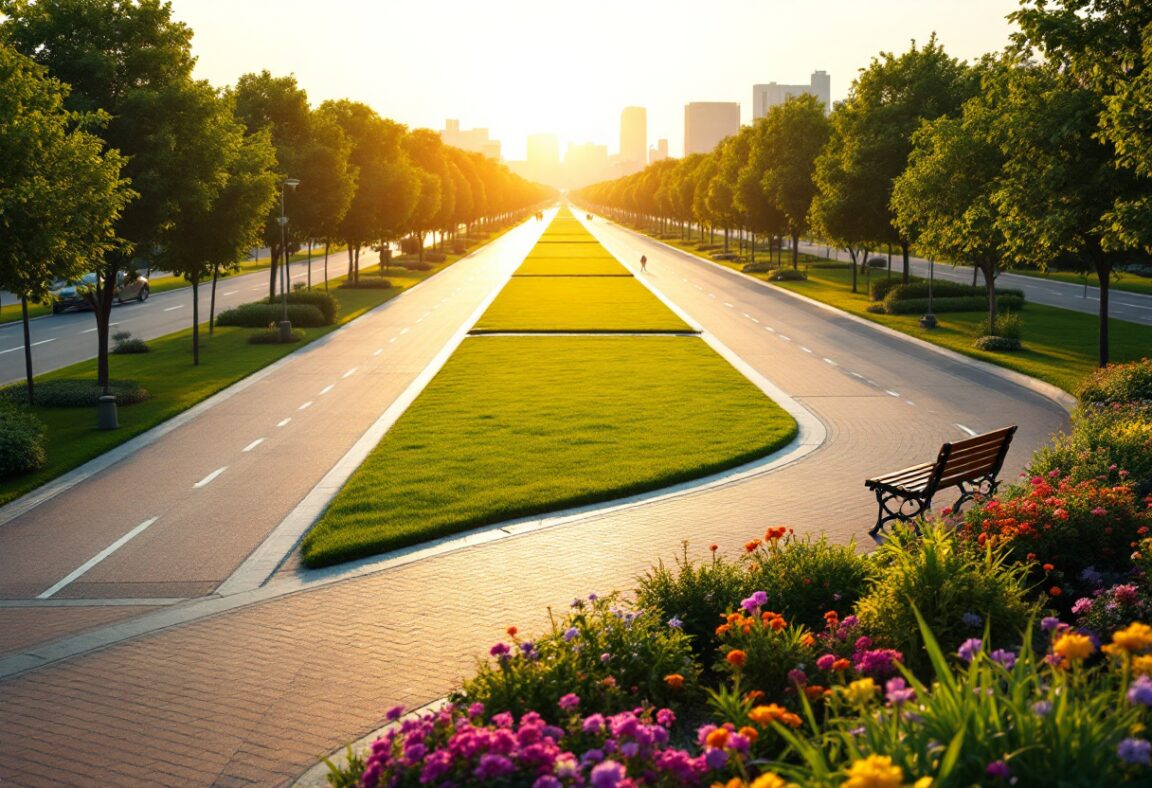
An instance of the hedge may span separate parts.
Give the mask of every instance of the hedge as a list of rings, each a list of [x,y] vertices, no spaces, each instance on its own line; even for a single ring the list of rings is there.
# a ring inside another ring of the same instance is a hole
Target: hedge
[[[885,288],[882,297],[885,302],[927,298],[929,294],[929,284],[926,280],[906,284],[898,284]],[[986,288],[982,286],[975,287],[954,282],[946,281],[937,281],[930,286],[934,297],[966,297],[977,296],[986,298]],[[1024,291],[1017,289],[996,289],[999,296],[1007,295],[1018,296],[1022,302],[1024,298]]]
[[[100,397],[104,394],[104,390],[95,380],[66,378],[37,382],[34,387],[34,401],[37,406],[50,407],[91,407],[97,405]],[[136,404],[150,398],[150,392],[135,381],[127,380],[109,380],[109,392],[116,396],[118,405],[126,406]],[[22,383],[9,386],[0,391],[0,402],[22,405],[28,400],[26,386]]]
[[[944,297],[933,297],[932,302],[932,313],[955,312],[974,312],[987,310],[987,298],[983,295],[978,296]],[[924,313],[928,312],[929,298],[914,298],[913,299],[885,301],[883,305],[884,312],[888,314],[903,314]],[[1024,305],[1024,298],[1013,294],[1002,294],[997,297],[997,310],[1021,310]]]
[[[284,308],[278,303],[272,305],[262,301],[245,304],[222,312],[216,317],[216,324],[220,326],[236,326],[254,328],[265,328],[282,320],[284,316]],[[311,304],[291,304],[287,305],[287,318],[294,326],[309,327],[318,327],[326,325],[323,313],[318,307]]]
[[[32,415],[6,403],[0,403],[0,479],[33,471],[43,467],[46,461],[45,443],[46,433],[45,425]]]
[[[311,305],[319,309],[325,321],[324,325],[330,325],[334,323],[339,306],[339,302],[329,292],[300,290],[291,292],[287,296],[287,303],[291,305],[296,304]],[[282,304],[279,297],[265,298],[260,303],[276,305]]]

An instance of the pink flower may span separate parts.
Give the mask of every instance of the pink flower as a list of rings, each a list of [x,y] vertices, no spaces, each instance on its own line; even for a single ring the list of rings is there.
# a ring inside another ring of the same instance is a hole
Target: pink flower
[[[1103,516],[1107,514],[1107,510],[1102,507],[1097,507],[1091,510],[1091,514],[1098,517]]]

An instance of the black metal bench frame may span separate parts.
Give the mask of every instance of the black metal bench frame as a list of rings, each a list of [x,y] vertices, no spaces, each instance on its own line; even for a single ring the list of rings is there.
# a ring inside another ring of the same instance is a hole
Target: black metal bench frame
[[[1017,427],[1010,426],[960,441],[943,443],[935,462],[912,466],[866,480],[864,485],[875,492],[879,510],[876,523],[869,533],[875,538],[886,524],[894,520],[915,523],[916,519],[930,509],[935,494],[942,489],[958,487],[962,493],[952,508],[956,511],[976,495],[987,496],[994,494],[1000,483],[997,479]]]

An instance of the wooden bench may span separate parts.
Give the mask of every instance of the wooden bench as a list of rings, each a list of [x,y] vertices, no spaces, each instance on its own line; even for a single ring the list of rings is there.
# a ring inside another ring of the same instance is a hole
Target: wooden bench
[[[960,441],[943,444],[935,461],[913,466],[866,480],[864,485],[875,492],[879,508],[877,522],[869,533],[874,538],[888,522],[896,519],[915,524],[915,519],[931,508],[933,497],[939,490],[951,487],[960,487],[961,495],[953,507],[954,512],[976,495],[992,495],[1000,484],[997,479],[1017,426],[1010,426]]]

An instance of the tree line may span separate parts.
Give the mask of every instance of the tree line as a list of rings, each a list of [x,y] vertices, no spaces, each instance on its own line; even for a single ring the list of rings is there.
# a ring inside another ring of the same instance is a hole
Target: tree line
[[[970,64],[950,57],[934,38],[899,55],[881,52],[854,80],[847,98],[828,115],[812,95],[793,98],[721,143],[714,152],[658,162],[631,176],[590,186],[576,193],[581,201],[631,221],[652,224],[667,232],[670,223],[723,231],[726,252],[731,231],[791,239],[794,268],[799,237],[810,232],[849,251],[854,281],[870,250],[889,244],[902,250],[904,282],[908,280],[910,247],[925,255],[970,264],[982,273],[987,290],[990,328],[995,320],[996,273],[1016,264],[1043,268],[1068,262],[1095,273],[1099,286],[1099,364],[1109,361],[1108,314],[1109,285],[1116,265],[1152,249],[1152,5],[1123,0],[1025,0],[1009,18],[1019,27],[1004,51]]]
[[[233,267],[256,245],[270,246],[269,296],[276,294],[277,271],[292,247],[307,243],[347,245],[350,276],[359,277],[359,251],[413,234],[422,246],[429,232],[452,238],[460,229],[504,219],[535,207],[552,191],[523,180],[495,161],[442,144],[437,133],[386,120],[365,104],[345,99],[312,105],[293,77],[249,73],[224,90],[193,78],[192,29],[173,19],[170,3],[155,0],[0,0],[0,286],[23,298],[30,397],[31,368],[26,303],[45,298],[53,282],[96,271],[99,284],[90,295],[97,322],[99,385],[107,387],[110,315],[118,276],[151,266],[181,274],[195,286]],[[280,221],[282,199],[290,200],[290,221],[283,236]],[[289,179],[300,182],[294,193],[287,190]]]

